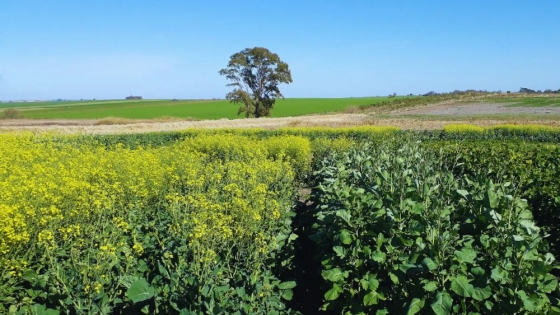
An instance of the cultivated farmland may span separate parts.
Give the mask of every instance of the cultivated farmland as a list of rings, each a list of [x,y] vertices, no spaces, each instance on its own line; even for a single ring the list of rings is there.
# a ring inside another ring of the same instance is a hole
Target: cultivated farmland
[[[437,131],[404,131],[389,127],[248,129],[193,129],[180,132],[120,135],[36,135],[29,133],[5,133],[0,136],[0,220],[0,312],[26,314],[131,314],[140,313],[181,314],[470,314],[549,314],[560,311],[555,298],[559,292],[555,258],[559,254],[560,129],[552,127],[507,125],[485,128],[469,125],[453,125]]]
[[[16,103],[0,103],[0,106],[19,106],[16,113],[19,119],[0,119],[0,130],[21,130],[95,134],[170,131],[191,128],[248,128],[253,127],[276,128],[290,126],[324,126],[331,127],[367,125],[396,126],[405,129],[425,130],[440,129],[451,123],[460,124],[471,123],[482,126],[489,126],[507,123],[512,124],[540,124],[550,126],[560,126],[560,115],[557,96],[551,95],[534,96],[521,94],[509,95],[486,93],[467,93],[465,94],[447,94],[425,97],[318,99],[293,99],[279,100],[271,118],[251,120],[237,119],[235,106],[225,101],[212,100],[200,101],[134,100]],[[60,116],[79,117],[74,119],[56,118],[33,119],[29,116],[56,117]],[[151,118],[126,118],[106,115],[119,115],[125,117],[153,117]],[[344,109],[343,112],[329,112]],[[312,110],[320,113],[309,114]],[[165,113],[177,116],[164,115]]]
[[[165,100],[117,100],[113,101],[40,102],[20,103],[1,103],[0,108],[18,107],[25,118],[70,119],[98,119],[108,117],[115,117],[135,119],[147,119],[163,117],[202,119],[244,118],[237,115],[238,107],[225,100],[183,100],[179,101]],[[286,99],[279,99],[272,113],[272,117],[284,117],[341,111],[351,107],[378,103],[392,99],[384,97],[371,97],[367,98],[342,98],[322,99],[318,98]]]

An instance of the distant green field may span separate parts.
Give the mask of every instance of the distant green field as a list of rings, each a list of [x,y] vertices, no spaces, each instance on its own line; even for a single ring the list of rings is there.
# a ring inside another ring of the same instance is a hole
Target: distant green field
[[[97,101],[88,100],[84,101],[48,101],[32,102],[34,101],[26,102],[0,102],[0,109],[7,108],[26,108],[49,107],[66,107],[80,105],[91,105],[108,103],[127,102],[134,102],[134,100],[126,101],[128,100],[101,100]]]
[[[506,107],[533,107],[556,106],[560,106],[560,97],[529,97],[525,98],[500,98],[493,101],[503,103],[513,103]]]
[[[112,101],[86,101],[64,102],[4,103],[0,103],[0,108],[17,107],[25,118],[77,119],[98,119],[106,117],[119,117],[133,119],[148,119],[166,116],[182,118],[212,119],[228,118],[232,119],[245,117],[237,115],[238,105],[232,104],[225,100],[194,100],[182,101],[160,100],[114,100]],[[363,105],[379,103],[390,99],[386,97],[371,97],[367,98],[297,98],[278,100],[272,112],[272,117],[283,117],[341,111],[349,107]]]

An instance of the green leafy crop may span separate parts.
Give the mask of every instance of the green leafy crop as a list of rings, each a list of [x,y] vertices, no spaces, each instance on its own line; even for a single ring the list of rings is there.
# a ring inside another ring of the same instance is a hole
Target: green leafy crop
[[[366,145],[325,163],[316,174],[322,181],[317,190],[318,206],[312,239],[318,246],[318,258],[322,263],[324,309],[341,311],[345,314],[527,314],[545,314],[558,311],[556,296],[558,280],[549,272],[555,267],[554,256],[546,252],[547,246],[540,228],[536,226],[526,201],[519,197],[517,186],[510,182],[494,183],[485,176],[453,176],[454,159],[446,158],[435,150],[424,150],[416,144],[393,143],[391,148],[387,145],[374,148]]]

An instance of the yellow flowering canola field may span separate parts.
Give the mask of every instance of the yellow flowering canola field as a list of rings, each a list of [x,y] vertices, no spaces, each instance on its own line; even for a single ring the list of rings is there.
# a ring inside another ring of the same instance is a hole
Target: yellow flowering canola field
[[[115,307],[127,297],[124,293],[131,283],[147,274],[153,266],[164,274],[168,288],[159,293],[162,299],[177,304],[172,293],[191,290],[186,288],[240,278],[240,269],[256,279],[265,268],[265,261],[279,246],[278,236],[291,211],[295,171],[303,172],[309,167],[310,145],[308,140],[294,136],[273,137],[264,141],[233,135],[203,135],[164,147],[131,149],[120,146],[109,149],[103,146],[61,140],[55,136],[38,136],[26,133],[0,135],[0,298],[0,305],[11,305],[13,311],[49,300],[51,295],[66,301],[59,310],[80,313],[79,309],[108,308]],[[34,296],[18,287],[39,282],[45,292]],[[262,287],[259,296],[267,296],[266,287]]]

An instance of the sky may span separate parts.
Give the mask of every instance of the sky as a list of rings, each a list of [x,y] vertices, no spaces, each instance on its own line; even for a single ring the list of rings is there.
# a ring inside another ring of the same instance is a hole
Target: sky
[[[87,1],[65,0],[0,0],[0,100],[95,99],[119,99],[129,95],[140,95],[149,99],[172,98],[184,99],[223,98],[228,91],[226,79],[218,74],[234,53],[250,47],[266,47],[289,63],[294,83],[280,87],[285,97],[353,97],[451,91],[459,89],[518,91],[521,86],[536,89],[560,89],[560,0],[529,1],[525,0],[384,0],[309,1],[201,0],[103,0]]]

